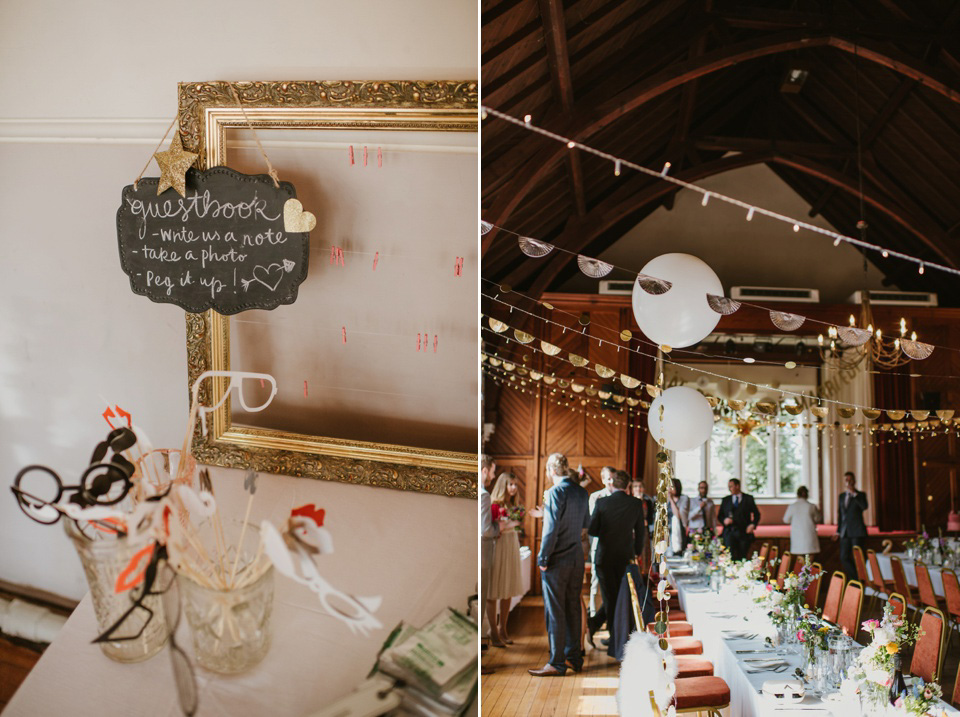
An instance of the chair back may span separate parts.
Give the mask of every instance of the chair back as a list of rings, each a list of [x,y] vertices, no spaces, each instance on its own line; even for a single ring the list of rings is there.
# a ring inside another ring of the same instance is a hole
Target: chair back
[[[811,567],[811,572],[814,577],[805,592],[805,602],[808,607],[813,610],[817,610],[819,599],[820,587],[822,583],[822,566],[818,563],[813,563]]]
[[[778,545],[773,545],[770,549],[767,562],[763,569],[768,570],[770,566],[775,564],[777,560],[779,553]]]
[[[958,675],[955,684],[952,696],[950,701],[952,705],[956,707],[960,705],[960,669],[958,669]]]
[[[761,547],[758,554],[761,559],[766,560],[769,552],[770,547],[770,543],[764,542]]]
[[[891,565],[894,581],[894,587],[897,592],[903,595],[909,605],[916,604],[911,587],[908,582],[906,576],[901,560],[895,556],[891,556]]]
[[[942,569],[941,574],[945,598],[947,613],[956,620],[960,621],[960,583],[955,572],[950,569]]]
[[[857,580],[863,585],[869,584],[869,579],[867,574],[866,563],[862,546],[853,546],[853,553],[857,576]]]
[[[776,581],[779,588],[783,588],[784,580],[790,568],[791,560],[791,554],[788,552],[784,552],[779,565]]]
[[[893,615],[896,617],[902,617],[906,610],[906,601],[904,597],[898,593],[894,592],[890,594],[887,603],[892,606]]]
[[[799,575],[801,572],[805,564],[805,560],[803,556],[797,556],[796,560],[794,564],[793,571],[794,574]]]
[[[927,566],[923,562],[917,561],[914,566],[916,574],[919,600],[924,605],[937,608],[940,608],[940,601],[935,593]]]
[[[917,641],[910,667],[910,673],[920,677],[926,682],[938,680],[942,669],[943,655],[943,648],[946,624],[943,613],[938,608],[926,607],[923,613],[920,622],[921,635]]]
[[[626,577],[627,577],[631,600],[635,629],[642,632],[646,629],[643,619],[636,587],[631,573],[627,572]]]
[[[856,580],[851,580],[845,587],[839,613],[838,622],[844,633],[856,641],[860,628],[860,617],[862,606],[864,589],[862,583]]]
[[[839,613],[846,577],[844,573],[836,570],[832,575],[829,584],[822,615],[824,620],[836,624],[838,619]]]
[[[869,563],[872,576],[870,583],[877,591],[885,593],[887,592],[886,586],[884,582],[880,565],[876,553],[873,549],[867,549],[867,556]]]

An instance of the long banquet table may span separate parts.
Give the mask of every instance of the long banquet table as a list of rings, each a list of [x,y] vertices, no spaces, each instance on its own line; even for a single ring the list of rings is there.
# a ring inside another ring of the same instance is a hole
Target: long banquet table
[[[687,620],[694,625],[694,637],[702,642],[704,657],[714,663],[714,674],[727,682],[731,693],[729,717],[758,717],[764,715],[779,717],[829,715],[836,717],[853,717],[860,714],[860,705],[845,701],[830,701],[807,694],[802,702],[792,706],[780,706],[761,693],[763,682],[773,679],[793,679],[794,670],[802,665],[799,654],[776,655],[789,664],[785,672],[777,673],[771,671],[750,673],[746,671],[745,659],[774,655],[754,654],[737,654],[738,650],[764,649],[764,638],[774,634],[773,625],[762,611],[755,606],[746,594],[736,592],[730,584],[718,593],[682,575],[672,575],[672,580]],[[755,639],[726,639],[722,631],[738,629],[756,633]],[[949,714],[960,714],[956,709],[944,704],[943,708]]]
[[[883,579],[889,581],[893,580],[891,556],[896,556],[901,560],[907,581],[911,585],[917,586],[915,566],[915,560],[907,557],[906,553],[893,553],[887,554],[877,553],[877,559]],[[927,565],[931,581],[935,594],[941,597],[945,595],[943,587],[941,567],[931,565]],[[869,574],[873,579],[872,567],[868,565]]]

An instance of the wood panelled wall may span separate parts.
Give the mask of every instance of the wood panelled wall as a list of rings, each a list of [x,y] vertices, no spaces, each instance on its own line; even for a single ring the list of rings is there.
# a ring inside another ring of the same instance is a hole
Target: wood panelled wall
[[[550,400],[551,387],[538,383],[540,394],[533,395],[504,387],[495,392],[488,391],[492,382],[488,381],[484,395],[496,395],[496,407],[488,406],[485,421],[494,423],[495,428],[484,450],[496,459],[499,473],[508,469],[518,477],[524,504],[527,508],[542,505],[544,491],[553,486],[545,484],[545,465],[547,457],[554,452],[564,453],[573,469],[581,465],[592,481],[586,490],[592,492],[601,488],[600,469],[607,465],[625,469],[627,428],[622,415],[620,425],[598,419],[587,418],[581,410],[571,410]],[[599,345],[580,332],[536,322],[538,336],[562,348],[565,354],[571,352],[621,372],[627,372],[629,354],[607,344]],[[512,351],[506,354],[519,365],[547,371],[561,377],[585,376],[584,371],[564,362],[548,359],[546,366],[541,352],[511,344]],[[629,310],[617,307],[609,308],[591,306],[587,311],[591,321],[603,326],[629,327],[633,322]],[[529,516],[525,520],[523,542],[537,554],[543,521]],[[533,591],[539,593],[539,582],[533,565]],[[557,308],[572,311],[576,306],[556,304]],[[595,383],[602,382],[594,373]]]

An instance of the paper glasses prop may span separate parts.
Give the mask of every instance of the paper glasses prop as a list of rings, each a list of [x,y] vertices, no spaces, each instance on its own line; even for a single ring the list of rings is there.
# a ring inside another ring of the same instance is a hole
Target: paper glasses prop
[[[192,403],[194,410],[191,415],[190,427],[192,431],[194,417],[198,408],[203,436],[207,433],[206,415],[216,410],[222,406],[235,387],[237,389],[238,399],[244,410],[248,412],[259,412],[265,409],[270,405],[278,390],[276,381],[270,374],[235,371],[205,371],[195,381],[192,388]],[[198,397],[200,385],[205,378],[229,377],[230,383],[218,402],[212,406],[200,406]],[[252,407],[247,404],[243,390],[243,378],[269,382],[271,387],[271,393],[262,405]]]
[[[132,486],[131,476],[134,472],[134,465],[121,454],[136,444],[136,435],[128,428],[116,428],[109,433],[106,440],[97,445],[91,457],[90,465],[83,473],[77,485],[65,485],[59,475],[49,467],[41,465],[31,465],[24,468],[18,473],[11,488],[22,511],[31,519],[42,524],[54,525],[69,508],[76,510],[92,506],[110,506],[118,504],[126,498]],[[110,460],[104,463],[108,450],[113,452]],[[60,504],[65,494],[69,494],[66,504]]]
[[[370,631],[378,629],[383,625],[372,615],[380,608],[382,597],[354,597],[331,586],[319,573],[314,556],[333,553],[332,535],[323,526],[324,511],[310,504],[293,510],[288,521],[287,530],[282,534],[268,521],[261,522],[261,536],[266,553],[278,571],[287,577],[308,587],[318,595],[321,604],[330,615],[347,625],[354,634],[368,635]]]

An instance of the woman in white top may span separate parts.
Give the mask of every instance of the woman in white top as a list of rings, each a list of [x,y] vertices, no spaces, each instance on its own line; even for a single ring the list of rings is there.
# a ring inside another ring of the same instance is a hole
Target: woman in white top
[[[783,523],[791,525],[791,543],[790,552],[794,555],[813,555],[819,552],[820,548],[816,529],[822,518],[820,509],[808,501],[808,490],[804,485],[797,489],[797,500],[786,509],[783,519]]]

